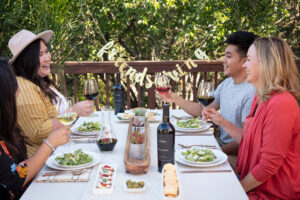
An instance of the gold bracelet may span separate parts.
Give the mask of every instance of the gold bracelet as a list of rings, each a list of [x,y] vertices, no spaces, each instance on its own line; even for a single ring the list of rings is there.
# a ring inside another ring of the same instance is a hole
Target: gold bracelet
[[[54,153],[55,149],[52,145],[47,139],[43,139],[43,142],[47,144],[52,150]]]

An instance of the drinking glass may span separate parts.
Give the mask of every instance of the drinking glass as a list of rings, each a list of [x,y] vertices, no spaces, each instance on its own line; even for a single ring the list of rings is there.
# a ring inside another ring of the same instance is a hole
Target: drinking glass
[[[205,106],[209,105],[210,103],[214,101],[214,97],[213,94],[214,90],[214,86],[213,82],[201,82],[199,85],[197,97],[198,102],[204,105]]]
[[[105,127],[105,130],[110,130],[111,128],[111,117],[112,107],[110,106],[102,106],[101,109],[102,125],[103,126]]]
[[[93,100],[95,100],[99,94],[98,85],[96,80],[94,79],[85,79],[84,85],[83,88],[83,95],[84,95],[86,99]]]
[[[57,119],[64,125],[69,125],[73,123],[77,118],[77,113],[72,110],[72,106],[74,105],[74,100],[71,98],[66,98],[64,99],[59,99],[58,104],[57,115]]]
[[[74,104],[74,100],[71,98],[67,98],[63,99],[59,99],[58,103],[57,116],[58,121],[59,121],[64,125],[66,126],[71,124],[75,122],[78,119],[77,114],[77,113],[73,111],[72,107]],[[70,139],[67,146],[72,147],[73,147],[73,141]]]
[[[156,89],[159,93],[163,95],[164,94],[168,93],[170,89],[170,85],[169,80],[167,76],[168,75],[162,74],[158,74],[157,76],[156,74],[155,81]]]
[[[101,133],[98,137],[97,142],[98,148],[99,146],[100,151],[113,151],[114,148],[117,142],[117,140],[116,136],[113,132],[111,125],[111,117],[112,107],[110,106],[103,106],[102,108],[101,106],[102,122],[102,128],[103,126]]]

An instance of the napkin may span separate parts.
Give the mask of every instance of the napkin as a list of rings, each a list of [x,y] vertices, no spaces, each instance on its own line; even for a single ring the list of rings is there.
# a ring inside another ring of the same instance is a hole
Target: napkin
[[[72,137],[69,139],[73,142],[78,143],[93,143],[97,142],[97,137],[93,136],[94,137],[89,136],[83,137],[85,136],[80,136],[78,137]]]
[[[43,172],[39,174],[39,176],[36,180],[36,182],[44,182],[48,183],[57,182],[88,182],[91,169],[80,175],[73,175],[73,173],[69,171],[65,172],[61,171],[50,171],[53,172],[58,172],[54,175],[49,176],[45,176],[45,174],[51,172],[49,171],[43,171]]]
[[[196,132],[185,132],[178,130],[175,131],[175,135],[178,136],[212,136],[213,134],[212,130],[208,129],[204,130]]]

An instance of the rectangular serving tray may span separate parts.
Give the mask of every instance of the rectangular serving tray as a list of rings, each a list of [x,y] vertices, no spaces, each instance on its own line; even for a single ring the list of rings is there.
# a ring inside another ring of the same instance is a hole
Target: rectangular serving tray
[[[98,167],[97,172],[97,176],[94,182],[93,187],[93,193],[94,195],[111,194],[113,193],[116,182],[116,176],[117,170],[117,166],[112,164],[100,164]],[[102,171],[102,167],[106,165],[108,165],[114,168],[114,173],[113,171],[112,179],[111,184],[112,182],[112,187],[110,188],[104,189],[106,188],[97,188],[98,182],[99,184],[100,176],[100,172]]]

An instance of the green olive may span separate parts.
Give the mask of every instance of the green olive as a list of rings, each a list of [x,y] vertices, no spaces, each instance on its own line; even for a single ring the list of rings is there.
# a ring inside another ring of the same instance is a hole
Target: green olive
[[[145,183],[142,181],[138,182],[138,183],[141,189],[142,188],[143,188]]]
[[[126,181],[127,188],[143,188],[145,184],[144,181],[138,181],[140,182],[131,181],[130,179]]]

